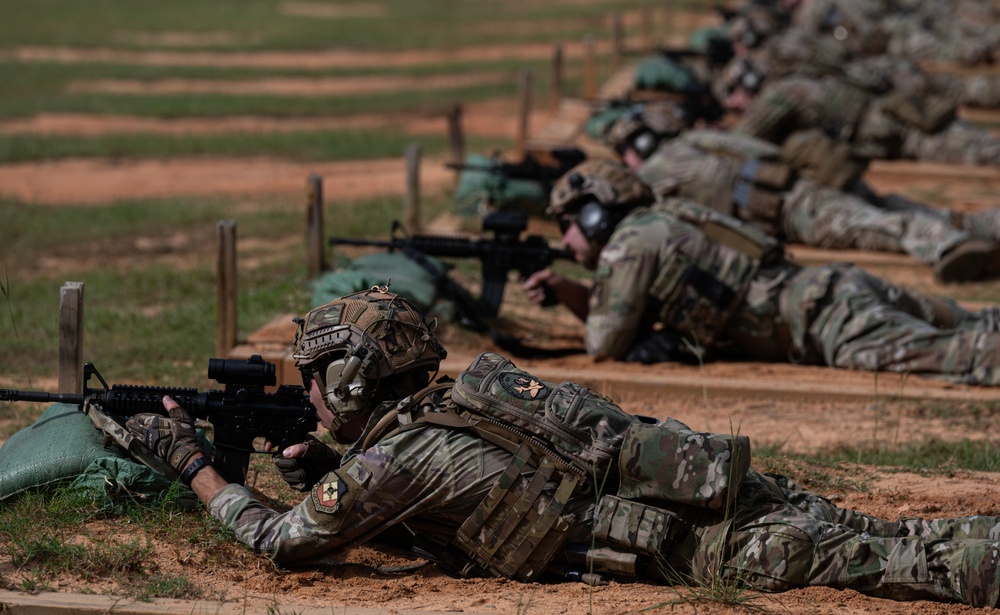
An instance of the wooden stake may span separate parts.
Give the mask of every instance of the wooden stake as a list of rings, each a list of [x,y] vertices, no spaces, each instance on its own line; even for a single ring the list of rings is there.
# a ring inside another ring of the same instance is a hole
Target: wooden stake
[[[528,138],[531,108],[532,92],[532,70],[521,70],[519,77],[519,112],[518,133],[516,136],[516,149],[520,160],[524,157]]]
[[[83,326],[84,304],[84,282],[65,282],[60,291],[59,344],[58,379],[59,392],[64,393],[81,394],[83,390]]]
[[[219,241],[218,250],[217,273],[217,327],[216,352],[218,357],[223,358],[236,346],[237,332],[237,302],[238,298],[237,281],[236,224],[233,219],[218,222],[217,228]]]
[[[612,14],[612,36],[613,58],[613,65],[615,69],[619,68],[623,63],[624,49],[624,32],[623,28],[622,17],[620,13],[616,12]]]
[[[641,45],[643,55],[650,55],[653,51],[653,46],[652,23],[653,17],[650,5],[643,5],[640,12]]]
[[[596,99],[597,92],[596,57],[594,36],[587,34],[583,41],[585,53],[584,98],[588,100]]]
[[[306,239],[308,266],[308,274],[310,278],[314,278],[326,270],[325,248],[324,241],[324,213],[323,178],[312,173],[307,179],[307,224]]]
[[[552,73],[549,105],[549,111],[550,115],[556,115],[562,96],[563,66],[563,46],[559,43],[555,43],[553,51]]]
[[[412,233],[420,232],[422,224],[420,205],[420,185],[419,174],[421,153],[420,144],[412,143],[407,146],[405,153],[407,172],[406,199],[404,205],[404,218],[407,230]]]
[[[462,123],[463,108],[461,103],[455,103],[449,110],[447,114],[449,138],[452,161],[459,164],[465,162],[465,141]],[[456,171],[456,178],[457,178],[459,171]]]

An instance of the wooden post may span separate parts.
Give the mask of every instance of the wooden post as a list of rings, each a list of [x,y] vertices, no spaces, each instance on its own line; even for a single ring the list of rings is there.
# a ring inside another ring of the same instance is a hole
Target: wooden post
[[[563,47],[559,42],[554,45],[553,55],[551,85],[550,91],[549,110],[550,115],[556,115],[562,96],[563,66]]]
[[[662,44],[669,47],[673,44],[673,36],[675,29],[675,5],[673,0],[664,0],[664,16],[663,39]]]
[[[453,162],[461,164],[465,161],[465,142],[462,123],[463,108],[461,103],[455,103],[449,110],[447,116],[450,147]],[[459,175],[456,170],[456,177]]]
[[[308,266],[308,274],[310,278],[314,278],[326,270],[324,235],[324,219],[323,210],[324,206],[323,185],[323,178],[314,174],[310,174],[307,179],[307,224],[306,239]]]
[[[585,52],[584,98],[588,100],[596,99],[597,91],[596,58],[594,37],[589,34],[585,36],[583,41]]]
[[[237,282],[236,221],[232,220],[224,220],[219,222],[217,228],[219,241],[218,250],[217,273],[217,328],[216,351],[218,357],[223,358],[236,346],[237,332],[237,301],[238,297]]]
[[[519,159],[523,159],[526,149],[528,137],[530,120],[532,93],[532,70],[521,70],[519,77],[519,112],[518,133],[516,137],[516,150],[519,156]]]
[[[83,390],[83,325],[84,303],[84,282],[65,282],[60,291],[58,390],[62,393],[81,394]]]
[[[407,173],[406,199],[404,205],[404,218],[407,230],[412,233],[418,233],[422,228],[420,205],[420,184],[419,173],[421,153],[420,145],[416,143],[410,143],[405,150]]]
[[[612,14],[612,36],[613,58],[613,65],[615,69],[619,68],[623,63],[624,49],[624,33],[622,20],[622,16],[618,11]]]
[[[652,11],[649,5],[642,5],[640,13],[641,47],[642,55],[648,55],[653,52],[652,29],[653,25],[652,22],[653,18]]]

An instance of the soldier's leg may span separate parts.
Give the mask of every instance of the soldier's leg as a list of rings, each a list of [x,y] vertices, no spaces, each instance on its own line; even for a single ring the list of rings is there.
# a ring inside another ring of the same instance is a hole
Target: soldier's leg
[[[951,329],[941,329],[929,322],[927,310],[918,300],[922,295],[905,291],[855,267],[839,267],[838,273],[808,324],[808,343],[830,366],[871,371],[887,371],[933,375],[971,384],[1000,384],[1000,334],[970,322],[967,326]],[[802,319],[796,312],[802,308],[791,301],[782,301],[783,311],[789,311],[785,318]],[[793,297],[801,291],[791,287],[785,290]]]
[[[918,537],[928,540],[984,539],[989,540],[1000,540],[1000,517],[990,516],[974,516],[936,519],[902,518],[896,521],[885,520],[854,510],[839,507],[827,498],[804,489],[794,481],[780,475],[763,475],[761,481],[771,481],[777,488],[780,498],[815,519],[847,527],[858,532],[863,532],[874,537]]]
[[[971,539],[961,540],[925,540],[917,536],[897,537],[874,537],[846,526],[817,519],[789,504],[784,506],[770,506],[754,515],[750,510],[735,519],[729,543],[730,549],[723,571],[725,578],[765,591],[779,591],[808,586],[826,586],[842,589],[851,589],[875,596],[897,599],[932,599],[961,602],[975,606],[995,606],[1000,594],[1000,544],[994,540]]]
[[[994,165],[1000,162],[1000,137],[985,129],[971,125],[961,120],[956,120],[943,130],[933,134],[928,134],[912,128],[904,131],[902,150],[902,157],[928,161],[950,163],[959,163],[979,165]]]
[[[913,207],[898,211],[888,211],[853,194],[829,188],[808,180],[799,180],[786,195],[782,211],[782,225],[787,240],[812,246],[835,249],[859,249],[892,252],[904,252],[926,264],[936,264],[950,249],[970,239],[968,234],[952,225],[946,217]]]

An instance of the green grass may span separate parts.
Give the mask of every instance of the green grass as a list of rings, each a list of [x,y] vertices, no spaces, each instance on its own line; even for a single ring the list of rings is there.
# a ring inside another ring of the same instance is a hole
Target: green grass
[[[374,2],[366,5],[385,8],[384,16],[339,16],[331,18],[290,15],[281,10],[283,3],[278,0],[224,0],[208,3],[191,0],[177,0],[168,4],[98,0],[81,4],[67,0],[41,0],[7,6],[0,27],[0,40],[5,48],[27,45],[87,47],[132,47],[157,46],[134,35],[164,33],[226,33],[222,40],[196,46],[232,50],[352,48],[357,49],[385,49],[436,48],[483,43],[551,40],[551,32],[519,32],[512,24],[562,19],[589,20],[595,24],[587,30],[607,29],[604,20],[612,11],[640,7],[642,0],[562,4],[510,2],[465,2],[461,0],[427,0]],[[349,8],[357,3],[312,3],[312,5]],[[493,25],[485,30],[478,25],[485,23]]]
[[[754,447],[754,468],[785,474],[810,485],[811,489],[821,493],[841,489],[863,490],[863,477],[844,478],[831,470],[847,464],[859,464],[924,474],[949,473],[959,469],[973,471],[1000,472],[1000,448],[989,441],[964,439],[957,441],[943,441],[932,437],[921,441],[893,445],[869,442],[853,446],[842,446],[808,454],[786,453],[780,443]]]

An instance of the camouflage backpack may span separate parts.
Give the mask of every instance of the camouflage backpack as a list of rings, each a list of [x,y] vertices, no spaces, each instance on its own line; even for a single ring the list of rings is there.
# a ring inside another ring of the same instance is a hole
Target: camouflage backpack
[[[484,439],[512,453],[510,464],[482,502],[460,527],[448,547],[462,554],[444,557],[453,572],[463,577],[482,573],[531,581],[539,577],[562,547],[574,518],[564,509],[571,496],[604,486],[608,493],[600,496],[595,516],[594,535],[603,547],[588,553],[595,570],[636,577],[641,573],[640,556],[660,557],[674,533],[672,519],[687,506],[724,511],[731,502],[749,466],[749,444],[744,437],[698,433],[673,420],[662,423],[628,414],[604,396],[573,382],[553,383],[536,378],[497,354],[487,352],[480,355],[451,385],[436,385],[400,403],[399,422],[403,429],[429,424],[472,430]],[[521,480],[522,473],[535,469],[532,481]],[[544,491],[546,483],[557,485],[553,493]],[[439,395],[434,403],[426,403],[431,394]]]

